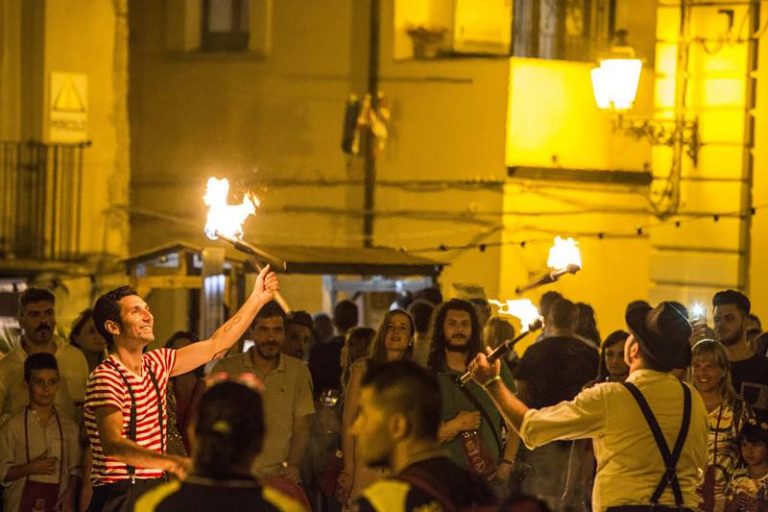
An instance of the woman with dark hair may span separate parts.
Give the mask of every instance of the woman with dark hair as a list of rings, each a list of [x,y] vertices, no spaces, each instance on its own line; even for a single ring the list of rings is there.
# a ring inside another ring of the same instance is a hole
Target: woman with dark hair
[[[387,362],[407,359],[411,359],[415,329],[412,317],[405,310],[395,309],[387,312],[382,320],[371,344],[368,358],[362,358],[351,365],[349,382],[345,392],[342,421],[342,439],[343,469],[339,479],[339,500],[345,507],[354,500],[363,489],[374,481],[386,475],[383,470],[367,468],[359,459],[354,439],[349,434],[349,430],[358,414],[362,377],[368,369]]]
[[[215,385],[202,396],[196,418],[191,429],[193,444],[193,473],[182,482],[173,480],[141,496],[135,509],[145,512],[184,511],[241,510],[264,510],[297,511],[304,510],[300,503],[272,488],[261,485],[251,474],[251,465],[261,450],[265,431],[261,393],[242,384],[230,381],[225,381]]]
[[[627,377],[629,373],[629,368],[624,359],[624,345],[630,334],[622,330],[618,330],[611,333],[604,341],[601,346],[600,362],[597,379],[597,382],[623,382]]]
[[[91,308],[82,311],[78,317],[73,322],[69,337],[70,344],[81,350],[85,357],[88,365],[89,373],[106,357],[106,351],[107,345],[105,340],[98,332],[95,327]]]
[[[188,427],[192,420],[201,397],[205,390],[204,373],[204,366],[200,366],[196,370],[171,378],[167,389],[168,411],[170,429],[168,433],[169,439],[169,451],[181,455],[190,454],[190,442],[188,434]],[[165,348],[178,350],[199,341],[198,336],[188,331],[178,331],[173,333],[165,344]],[[179,439],[183,445],[183,451],[179,445]],[[173,426],[177,428],[175,432]]]

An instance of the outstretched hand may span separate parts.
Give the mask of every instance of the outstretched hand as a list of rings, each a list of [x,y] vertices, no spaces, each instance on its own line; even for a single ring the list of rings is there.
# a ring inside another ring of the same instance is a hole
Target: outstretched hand
[[[252,294],[258,298],[260,302],[265,304],[274,299],[275,292],[279,291],[279,282],[276,274],[272,272],[269,265],[265,265],[260,272],[256,280]]]
[[[482,385],[500,374],[501,370],[501,361],[498,359],[493,362],[488,361],[487,355],[491,353],[491,349],[486,347],[486,353],[479,352],[474,359],[470,363],[468,369],[471,373],[472,377],[477,383]]]

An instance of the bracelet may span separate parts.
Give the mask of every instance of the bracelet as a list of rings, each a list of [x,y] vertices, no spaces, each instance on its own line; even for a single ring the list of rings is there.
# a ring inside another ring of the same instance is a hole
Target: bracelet
[[[481,385],[484,389],[487,389],[493,383],[501,380],[501,377],[497,375],[489,379]]]
[[[516,465],[516,461],[505,458],[501,458],[503,459],[499,462],[502,464]]]

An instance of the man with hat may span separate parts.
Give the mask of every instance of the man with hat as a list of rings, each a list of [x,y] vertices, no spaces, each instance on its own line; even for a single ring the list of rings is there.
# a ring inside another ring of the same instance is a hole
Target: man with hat
[[[601,383],[582,391],[572,400],[539,409],[530,409],[500,382],[498,361],[491,365],[482,353],[469,365],[473,378],[483,386],[528,448],[532,449],[555,440],[593,439],[597,464],[593,496],[593,511],[638,512],[655,508],[657,512],[667,510],[694,510],[698,504],[696,489],[707,455],[707,412],[700,395],[670,373],[681,362],[689,359],[691,327],[687,319],[669,303],[663,302],[654,308],[645,303],[632,303],[626,313],[626,321],[631,333],[625,345],[625,360],[631,370],[626,383]]]

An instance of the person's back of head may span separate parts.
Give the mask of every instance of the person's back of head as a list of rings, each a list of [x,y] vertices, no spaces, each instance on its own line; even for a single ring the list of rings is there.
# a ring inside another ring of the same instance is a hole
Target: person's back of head
[[[219,480],[242,478],[249,475],[252,462],[261,450],[265,429],[264,424],[262,399],[259,392],[242,384],[230,381],[225,381],[215,385],[207,391],[200,400],[194,425],[194,466],[198,476]]]
[[[563,295],[558,292],[554,291],[547,291],[540,297],[539,304],[539,312],[542,318],[547,319],[551,305],[556,301],[564,298]]]
[[[410,304],[408,311],[413,318],[417,334],[424,336],[428,333],[430,324],[431,317],[435,307],[431,302],[423,299],[417,299]]]
[[[547,321],[550,327],[567,334],[575,332],[578,318],[578,311],[574,303],[567,299],[559,299],[550,305]]]
[[[349,300],[341,300],[334,308],[334,312],[333,321],[339,334],[344,335],[350,328],[357,326],[359,319],[359,314],[357,305],[353,302]]]
[[[376,330],[368,327],[354,327],[348,331],[345,338],[344,347],[346,359],[342,366],[347,367],[351,366],[354,362],[363,357],[365,357],[369,354],[372,342],[376,335]]]
[[[491,315],[491,308],[489,303],[487,299],[483,298],[473,298],[469,300],[475,307],[477,314],[480,327],[484,328],[488,321]]]
[[[576,334],[588,340],[593,342],[596,346],[600,346],[601,338],[598,328],[594,310],[591,305],[584,303],[577,303],[576,305],[578,318],[575,329]]]
[[[625,320],[629,330],[632,335],[633,343],[625,347],[626,360],[630,362],[633,358],[634,345],[637,344],[637,355],[643,363],[645,368],[662,372],[669,372],[673,370],[686,368],[690,364],[691,356],[691,349],[689,341],[692,333],[691,325],[687,318],[676,308],[667,302],[661,302],[655,308],[643,301],[634,301],[628,305],[625,314]]]
[[[504,319],[499,317],[491,317],[486,326],[486,335],[485,339],[486,343],[490,348],[494,349],[506,341],[514,338],[515,334],[515,330],[511,323]]]
[[[438,287],[433,286],[422,289],[418,291],[413,294],[414,300],[422,299],[427,301],[433,304],[433,306],[438,306],[444,301],[442,293]]]
[[[439,385],[435,376],[412,361],[402,360],[381,364],[368,370],[362,380],[362,387],[372,390],[374,402],[390,416],[401,415],[408,420],[408,438],[423,441],[437,442],[437,434],[441,418],[442,399]]]
[[[316,313],[313,319],[314,325],[313,333],[317,342],[323,342],[332,337],[333,335],[333,324],[330,316],[325,313]]]

